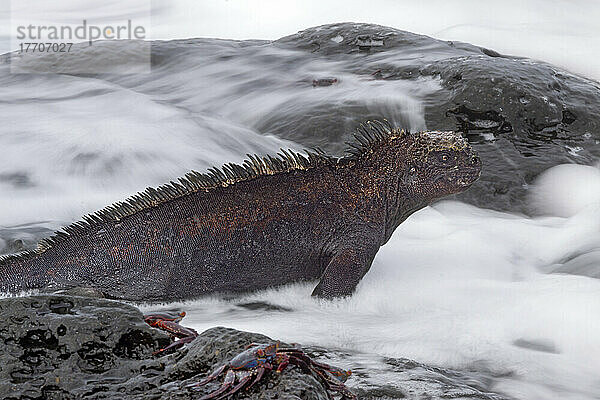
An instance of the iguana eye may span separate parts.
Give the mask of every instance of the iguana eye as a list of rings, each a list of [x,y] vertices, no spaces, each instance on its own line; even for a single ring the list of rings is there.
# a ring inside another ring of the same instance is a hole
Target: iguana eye
[[[416,173],[416,169],[415,167],[411,167],[409,171],[410,176],[411,175],[414,175]]]
[[[436,157],[439,163],[446,164],[447,164],[451,161],[452,157],[452,155],[447,153],[448,152],[441,152],[437,154]]]

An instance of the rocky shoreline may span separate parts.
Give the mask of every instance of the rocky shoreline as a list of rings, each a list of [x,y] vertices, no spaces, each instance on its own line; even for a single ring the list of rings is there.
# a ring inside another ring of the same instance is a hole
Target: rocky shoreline
[[[189,346],[170,355],[155,358],[151,353],[170,344],[170,338],[164,333],[147,325],[140,311],[131,305],[100,298],[52,294],[26,297],[0,299],[0,316],[6,324],[0,333],[4,348],[0,355],[0,399],[76,399],[81,398],[106,399],[129,398],[160,399],[186,399],[197,398],[214,390],[218,383],[208,385],[200,390],[187,389],[186,385],[197,381],[208,372],[243,350],[246,345],[253,342],[265,343],[274,342],[265,336],[218,327],[205,331]],[[271,399],[297,399],[328,400],[324,387],[314,378],[304,374],[295,367],[291,367],[285,373],[257,384],[256,389],[244,398]]]
[[[243,350],[250,343],[272,343],[273,339],[260,334],[239,331],[221,327],[212,328],[202,333],[189,345],[168,355],[156,357],[151,354],[170,343],[170,339],[165,333],[150,327],[144,322],[142,313],[134,306],[102,298],[55,293],[0,299],[0,319],[5,322],[0,332],[3,349],[0,353],[0,398],[8,400],[37,399],[196,399],[218,388],[219,382],[210,383],[199,390],[189,389],[188,385],[199,381],[208,373]],[[497,400],[507,399],[473,383],[460,382],[456,373],[430,367],[406,359],[386,359],[385,363],[393,369],[394,381],[388,382],[383,379],[376,385],[366,383],[370,373],[377,373],[361,367],[356,369],[347,384],[361,399],[450,398]],[[317,379],[302,372],[298,367],[290,366],[281,374],[271,374],[247,392],[236,395],[239,399],[324,400],[332,398]],[[344,362],[345,355],[342,351],[308,348],[306,353],[316,359],[330,363]]]

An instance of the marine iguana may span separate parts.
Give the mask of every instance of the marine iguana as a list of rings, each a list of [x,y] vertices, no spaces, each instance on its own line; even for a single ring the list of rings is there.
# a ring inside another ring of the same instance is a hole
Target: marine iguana
[[[35,288],[80,286],[96,288],[108,297],[137,301],[161,301],[192,298],[219,292],[240,293],[300,281],[320,279],[312,295],[328,298],[350,295],[370,267],[379,248],[388,241],[397,226],[413,213],[439,198],[466,190],[479,176],[482,163],[465,139],[453,132],[426,131],[412,134],[375,120],[360,127],[344,156],[335,158],[317,150],[304,154],[283,150],[276,156],[250,156],[241,164],[228,164],[204,174],[192,171],[178,181],[144,191],[75,222],[40,242],[37,249],[0,258],[0,291],[14,293]]]

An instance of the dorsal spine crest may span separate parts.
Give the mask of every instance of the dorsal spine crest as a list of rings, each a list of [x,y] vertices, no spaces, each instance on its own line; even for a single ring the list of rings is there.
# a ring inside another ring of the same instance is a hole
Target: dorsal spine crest
[[[332,157],[319,148],[305,151],[305,155],[294,151],[281,149],[275,156],[267,155],[263,157],[247,154],[247,158],[241,164],[227,163],[220,168],[212,167],[205,173],[190,171],[182,177],[156,188],[149,187],[123,201],[119,201],[96,212],[83,216],[82,220],[73,223],[55,232],[53,236],[41,240],[35,249],[15,254],[0,256],[0,266],[14,260],[26,259],[45,252],[56,244],[73,235],[81,235],[100,224],[111,222],[118,222],[127,217],[153,208],[172,200],[198,192],[207,192],[220,187],[228,187],[240,182],[247,181],[264,176],[295,171],[301,171],[323,166],[336,167],[347,161],[354,161],[373,152],[377,147],[386,144],[392,139],[401,137],[406,134],[403,130],[393,128],[387,120],[381,121],[369,121],[361,125],[354,134],[353,141],[347,143],[348,149],[343,157],[339,158]]]

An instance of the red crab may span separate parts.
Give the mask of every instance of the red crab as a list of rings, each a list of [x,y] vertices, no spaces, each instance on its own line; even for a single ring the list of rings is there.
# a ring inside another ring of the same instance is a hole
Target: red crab
[[[225,374],[222,385],[216,390],[200,398],[200,400],[221,399],[234,394],[243,389],[249,389],[263,378],[266,373],[274,369],[277,374],[283,372],[290,363],[299,367],[306,373],[310,374],[322,382],[328,391],[339,392],[342,396],[342,400],[358,400],[357,396],[350,391],[344,384],[345,380],[351,375],[351,371],[342,369],[322,363],[313,360],[298,347],[281,347],[279,341],[271,344],[249,344],[246,349],[218,368],[201,381],[188,386],[195,388],[202,386],[216,379]],[[173,337],[179,339],[163,349],[158,350],[153,354],[158,354],[171,349],[180,347],[184,344],[192,341],[199,335],[194,329],[182,327],[179,323],[185,315],[185,311],[178,314],[160,313],[149,314],[144,316],[145,321],[151,326],[167,331]]]
[[[234,394],[245,388],[247,390],[261,380],[265,373],[274,369],[276,373],[281,373],[290,363],[299,366],[304,372],[312,375],[323,383],[327,390],[337,392],[342,395],[342,399],[357,400],[356,396],[342,383],[351,375],[351,371],[344,370],[322,363],[314,361],[299,348],[295,347],[289,348],[280,348],[280,341],[273,344],[252,344],[225,364],[219,367],[201,382],[189,386],[198,387],[206,384],[225,374],[223,382],[219,389],[204,396],[199,400],[221,399]]]
[[[178,338],[179,340],[175,341],[164,348],[154,352],[153,356],[169,350],[178,348],[194,340],[199,335],[194,329],[181,326],[179,323],[185,316],[187,314],[183,311],[177,314],[165,313],[156,313],[144,315],[145,322],[152,327],[158,328],[168,333],[172,339]]]

